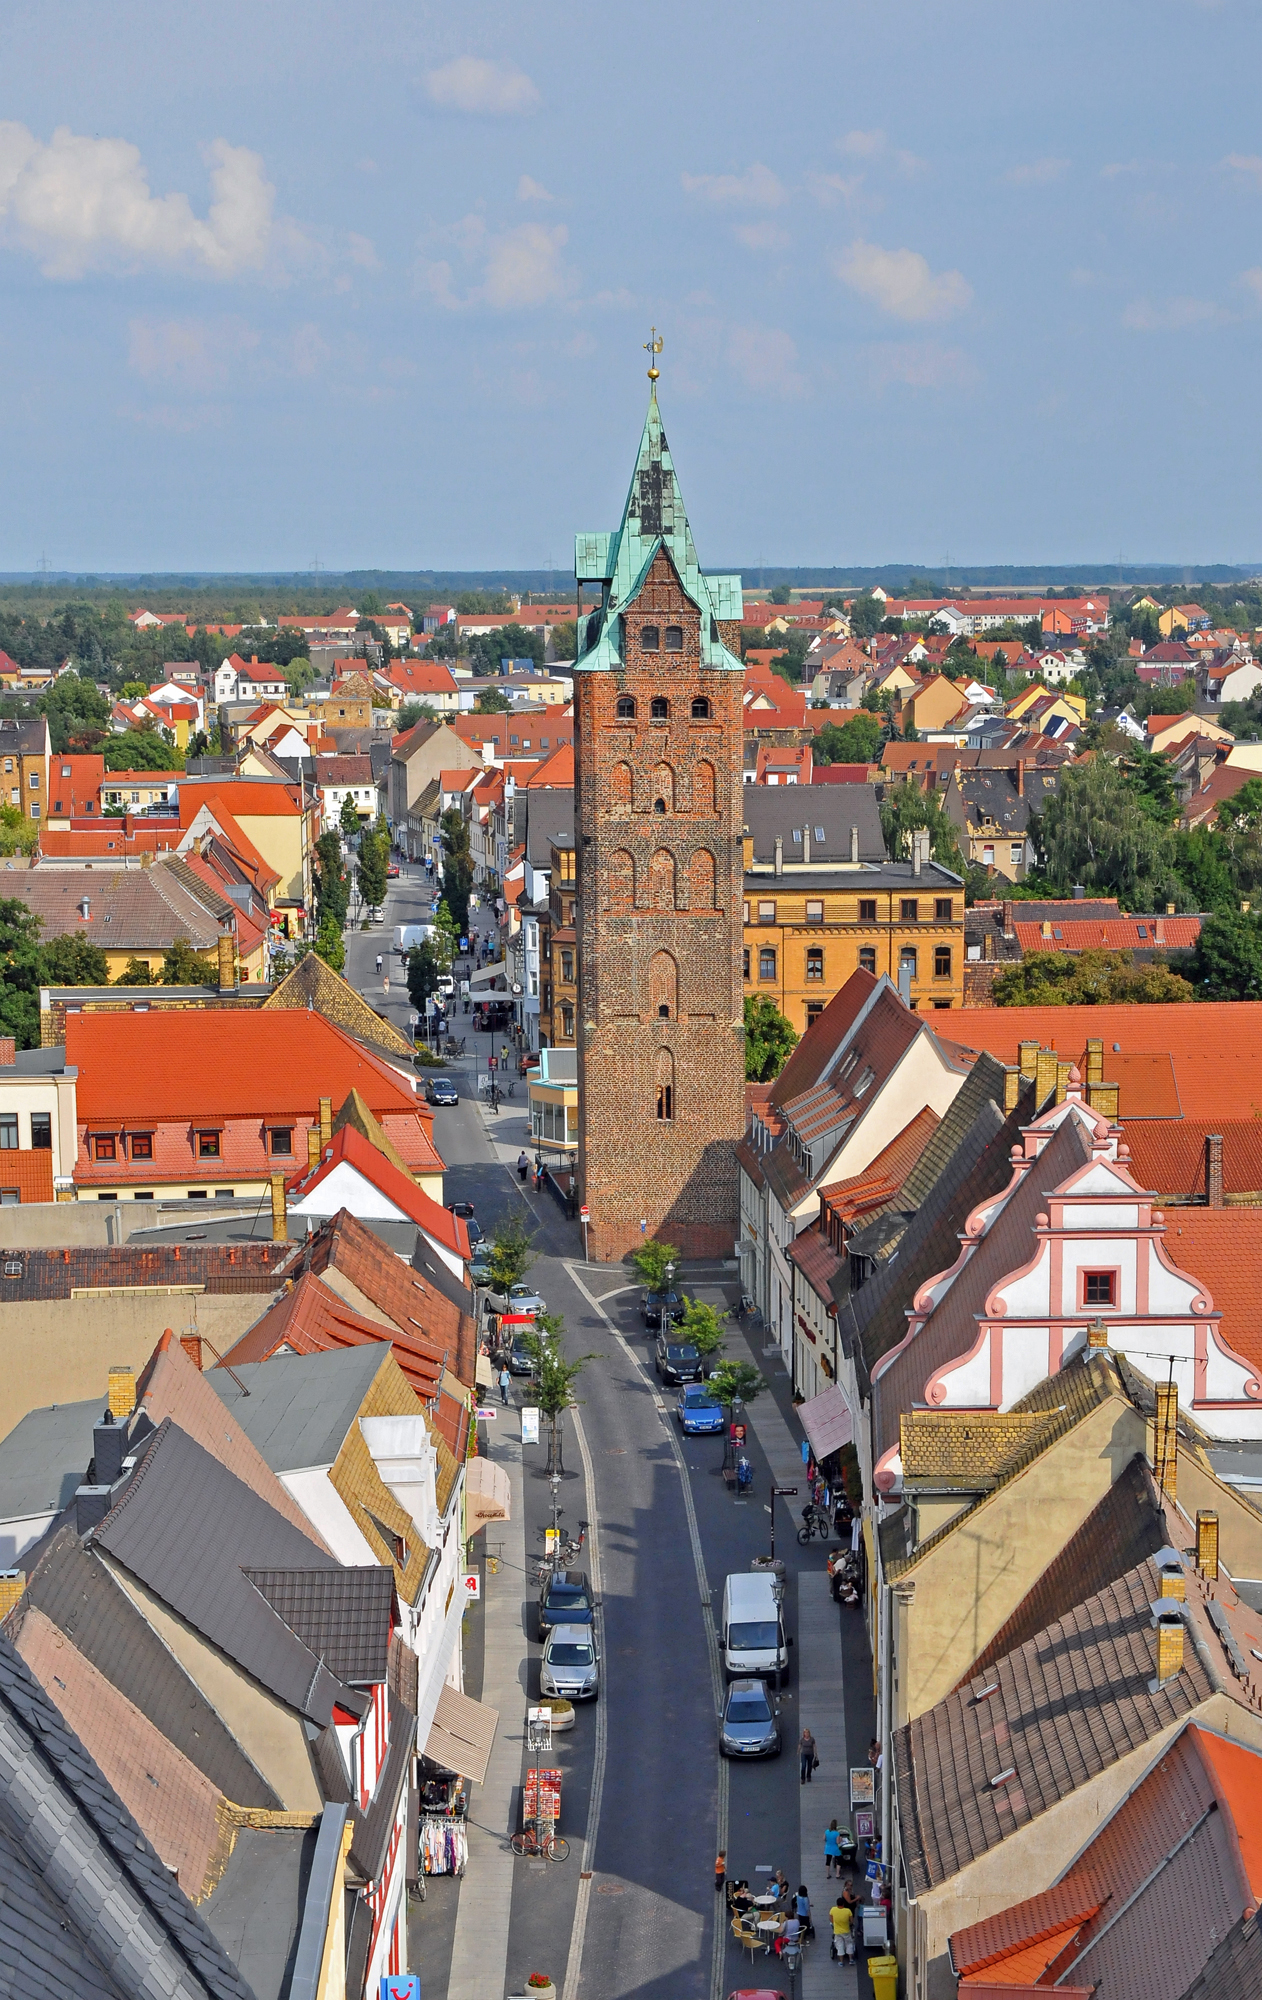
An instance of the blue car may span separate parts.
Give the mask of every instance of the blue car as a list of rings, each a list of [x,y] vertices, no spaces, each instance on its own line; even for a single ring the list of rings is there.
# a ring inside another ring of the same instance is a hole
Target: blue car
[[[683,1432],[687,1434],[722,1432],[726,1421],[723,1408],[704,1383],[691,1383],[683,1386],[677,1402],[677,1411]]]

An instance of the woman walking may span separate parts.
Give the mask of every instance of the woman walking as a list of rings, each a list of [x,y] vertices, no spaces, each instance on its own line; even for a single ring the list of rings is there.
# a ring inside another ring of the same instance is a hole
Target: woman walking
[[[813,1771],[818,1761],[815,1740],[808,1727],[803,1727],[799,1741],[799,1747],[801,1774],[800,1781],[803,1785],[812,1782]]]
[[[832,1819],[824,1837],[824,1855],[826,1879],[831,1879],[835,1864],[840,1878],[840,1838],[837,1819]]]

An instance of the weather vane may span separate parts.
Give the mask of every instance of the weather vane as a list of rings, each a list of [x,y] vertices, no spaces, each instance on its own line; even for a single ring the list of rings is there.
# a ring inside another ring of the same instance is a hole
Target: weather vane
[[[647,372],[648,378],[653,386],[652,394],[656,395],[656,383],[659,378],[660,371],[655,364],[656,358],[663,350],[663,338],[657,335],[655,325],[651,330],[651,337],[650,342],[644,344],[645,351],[649,352],[653,363]]]

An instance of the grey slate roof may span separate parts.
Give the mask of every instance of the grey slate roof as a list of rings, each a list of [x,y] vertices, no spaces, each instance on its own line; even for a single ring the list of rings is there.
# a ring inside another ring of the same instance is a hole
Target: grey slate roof
[[[784,862],[802,861],[805,846],[793,840],[794,829],[810,829],[811,862],[849,863],[850,856],[850,827],[857,826],[859,837],[859,857],[862,862],[884,864],[886,855],[875,788],[867,784],[830,786],[780,786],[750,785],[742,788],[741,807],[745,830],[752,838],[755,862],[773,864],[775,837],[782,837]]]
[[[212,2000],[257,2000],[250,1988],[78,1740],[8,1642],[0,1638],[0,1987],[27,2000]]]
[[[1181,2000],[1262,2000],[1262,1930],[1255,1915],[1238,1924],[1218,1947],[1194,1983],[1187,1989]]]
[[[162,1423],[146,1459],[92,1539],[292,1709],[323,1726],[329,1722],[335,1702],[362,1714],[364,1699],[343,1686],[283,1622],[245,1576],[242,1565],[338,1569],[339,1565],[168,1419]]]
[[[32,869],[21,878],[20,898],[41,919],[45,939],[65,934],[81,935],[102,948],[164,950],[178,937],[186,937],[196,950],[213,950],[223,927],[201,898],[190,892],[187,870],[174,870],[161,860],[148,869],[122,868],[115,870],[63,868]],[[90,913],[86,922],[79,909],[86,897]],[[226,917],[231,907],[224,899],[220,904]]]
[[[289,1992],[307,1886],[319,1830],[318,1825],[307,1829],[244,1828],[238,1833],[228,1865],[211,1895],[199,1908],[204,1921],[250,1983],[257,2000],[281,2000]]]
[[[270,1467],[277,1474],[332,1464],[359,1412],[367,1391],[388,1355],[388,1348],[365,1345],[308,1354],[278,1355],[263,1362],[235,1365],[231,1374],[224,1368],[209,1369],[205,1378]],[[0,1473],[2,1477],[4,1447],[0,1445]],[[235,1374],[247,1393],[232,1379]]]
[[[544,787],[537,791],[518,791],[518,803],[525,799],[526,813],[524,831],[518,821],[518,839],[524,841],[527,856],[533,867],[546,868],[550,865],[550,850],[553,843],[563,848],[572,848],[574,844],[574,793],[558,787]]]
[[[386,1566],[273,1570],[246,1568],[245,1574],[286,1624],[339,1679],[359,1684],[385,1681],[394,1592],[393,1570]]]
[[[58,1513],[71,1501],[92,1457],[92,1428],[102,1414],[104,1399],[100,1396],[84,1401],[31,1410],[0,1443],[0,1524],[43,1513]]]

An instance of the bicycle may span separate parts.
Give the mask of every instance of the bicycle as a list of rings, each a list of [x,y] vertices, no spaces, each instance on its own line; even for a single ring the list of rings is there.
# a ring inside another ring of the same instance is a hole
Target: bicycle
[[[828,1540],[830,1533],[830,1527],[827,1516],[824,1512],[813,1505],[809,1505],[802,1510],[803,1525],[797,1533],[798,1544],[807,1545],[814,1535],[822,1541]]]
[[[532,1820],[523,1830],[510,1836],[510,1846],[517,1857],[539,1856],[548,1861],[564,1861],[569,1855],[569,1842],[554,1832],[541,1830],[540,1823]],[[544,1822],[542,1827],[547,1828],[551,1822]]]

